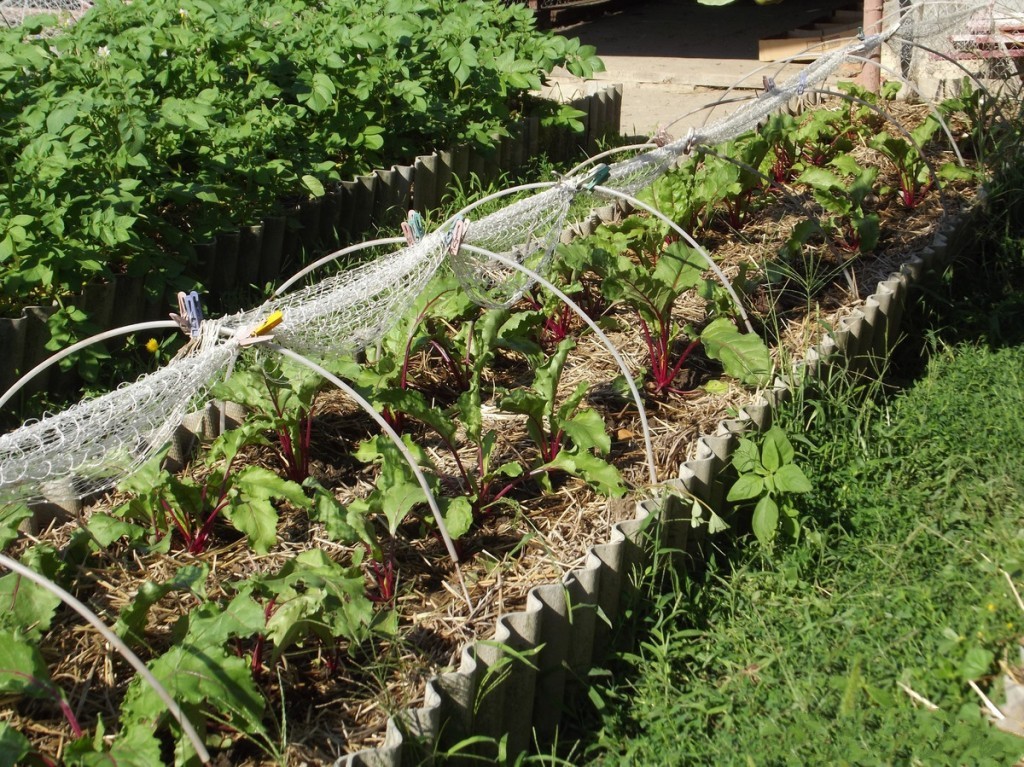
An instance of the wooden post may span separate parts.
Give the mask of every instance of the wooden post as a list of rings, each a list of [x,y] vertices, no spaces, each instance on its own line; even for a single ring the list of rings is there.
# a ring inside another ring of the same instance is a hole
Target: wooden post
[[[864,63],[862,71],[858,79],[859,84],[873,93],[879,93],[881,81],[880,56],[880,48],[876,47],[868,57],[868,61]],[[883,13],[883,0],[864,0],[863,23],[863,34],[868,36],[880,33]]]

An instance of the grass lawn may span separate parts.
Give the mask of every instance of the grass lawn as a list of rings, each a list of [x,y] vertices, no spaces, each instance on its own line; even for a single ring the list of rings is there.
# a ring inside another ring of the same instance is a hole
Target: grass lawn
[[[1024,742],[989,725],[971,681],[998,705],[1004,701],[1001,663],[1020,664],[1018,640],[1024,633],[1024,612],[1014,588],[1024,591],[1024,324],[1024,243],[1011,220],[1006,231],[987,232],[985,241],[930,284],[927,315],[918,314],[912,343],[929,350],[909,375],[901,366],[898,391],[834,381],[827,390],[805,392],[778,417],[797,449],[796,459],[815,488],[795,498],[805,530],[801,540],[766,550],[749,535],[711,550],[704,571],[653,593],[641,608],[634,635],[591,680],[592,686],[557,750],[560,763],[603,765],[1012,765],[1024,755]]]

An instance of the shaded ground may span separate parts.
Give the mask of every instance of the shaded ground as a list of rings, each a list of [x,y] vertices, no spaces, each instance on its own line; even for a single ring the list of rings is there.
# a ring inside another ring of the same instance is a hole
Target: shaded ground
[[[621,130],[624,135],[650,136],[659,128],[679,120],[673,131],[678,134],[703,122],[704,114],[687,115],[720,97],[728,87],[746,78],[744,95],[753,95],[753,88],[762,86],[762,72],[783,80],[800,71],[800,65],[790,65],[780,71],[780,65],[758,62],[758,40],[830,18],[835,9],[863,7],[854,0],[788,0],[772,6],[759,6],[748,0],[721,7],[703,6],[691,0],[650,0],[626,4],[620,9],[557,27],[557,32],[595,46],[608,69],[589,83],[563,73],[552,79],[551,89],[568,97],[604,83],[622,83],[624,88]],[[711,119],[725,117],[728,110],[718,107]]]

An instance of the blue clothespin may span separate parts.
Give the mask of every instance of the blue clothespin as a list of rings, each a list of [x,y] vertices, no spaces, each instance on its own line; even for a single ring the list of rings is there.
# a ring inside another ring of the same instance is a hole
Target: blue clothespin
[[[414,245],[422,239],[425,233],[425,224],[422,216],[418,211],[410,210],[407,216],[407,221],[401,223],[401,228],[409,246]]]
[[[797,95],[803,95],[807,86],[808,82],[806,70],[802,70],[799,76],[797,90]]]
[[[170,317],[178,324],[182,331],[194,339],[198,337],[203,316],[199,294],[195,290],[189,293],[179,292],[177,295],[179,314],[171,313]]]
[[[449,254],[454,256],[458,254],[463,239],[469,227],[469,221],[460,213],[456,217],[452,224],[444,235],[443,242],[443,247]]]
[[[774,78],[773,78],[764,74],[763,78],[763,82],[764,90],[769,93],[776,91],[776,84]]]
[[[590,174],[579,184],[578,189],[585,189],[590,192],[597,186],[607,181],[610,176],[610,169],[607,164],[601,163],[594,167]]]

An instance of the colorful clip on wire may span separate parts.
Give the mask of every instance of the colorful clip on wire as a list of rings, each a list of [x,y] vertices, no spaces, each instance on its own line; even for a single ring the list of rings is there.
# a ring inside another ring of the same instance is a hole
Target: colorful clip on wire
[[[407,217],[407,221],[401,223],[401,228],[408,244],[412,246],[419,242],[423,237],[425,233],[425,224],[422,216],[418,211],[410,210]]]

